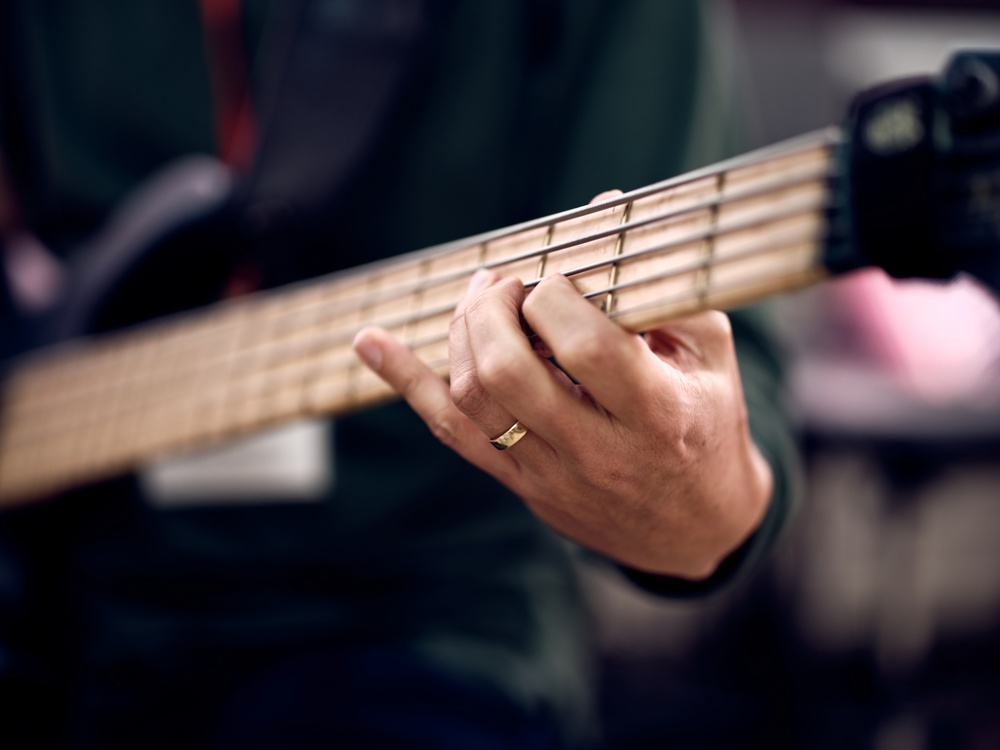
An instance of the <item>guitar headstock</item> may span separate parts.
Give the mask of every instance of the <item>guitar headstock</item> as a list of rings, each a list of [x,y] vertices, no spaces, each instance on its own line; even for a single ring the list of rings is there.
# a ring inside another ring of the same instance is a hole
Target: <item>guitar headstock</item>
[[[875,264],[897,277],[949,278],[960,272],[971,273],[1000,295],[1000,51],[967,51],[954,55],[940,77],[908,79],[875,88],[858,95],[852,109],[844,155],[846,204],[844,235],[850,241],[831,244],[827,263],[835,271]]]

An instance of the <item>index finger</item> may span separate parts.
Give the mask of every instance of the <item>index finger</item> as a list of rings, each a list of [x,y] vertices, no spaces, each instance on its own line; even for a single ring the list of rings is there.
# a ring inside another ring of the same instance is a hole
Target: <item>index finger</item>
[[[649,411],[669,399],[672,389],[664,387],[664,378],[680,377],[677,370],[657,357],[639,335],[626,330],[611,321],[591,303],[584,299],[569,280],[559,274],[544,279],[526,299],[523,308],[524,316],[533,329],[538,332],[552,351],[559,365],[587,390],[601,405],[622,420],[631,421],[643,418]]]

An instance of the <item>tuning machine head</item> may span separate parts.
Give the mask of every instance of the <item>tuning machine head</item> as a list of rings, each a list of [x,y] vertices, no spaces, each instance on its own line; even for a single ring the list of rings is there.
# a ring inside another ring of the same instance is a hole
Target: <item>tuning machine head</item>
[[[986,52],[964,51],[953,56],[941,77],[946,109],[951,116],[953,128],[959,132],[973,132],[1000,127],[1000,52]]]
[[[964,270],[1000,290],[1000,51],[964,51],[953,56],[940,77],[905,79],[871,89],[856,97],[847,129],[845,165],[850,250],[830,258],[835,270],[874,263],[896,277],[949,278]]]

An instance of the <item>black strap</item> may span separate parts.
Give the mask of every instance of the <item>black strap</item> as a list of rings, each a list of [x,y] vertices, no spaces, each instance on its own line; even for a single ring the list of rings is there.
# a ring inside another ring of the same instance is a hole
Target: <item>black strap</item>
[[[304,273],[288,256],[288,246],[326,215],[361,167],[389,118],[399,93],[419,67],[418,61],[430,28],[434,3],[424,0],[299,0],[288,7],[284,18],[277,20],[270,50],[265,50],[264,78],[257,96],[260,128],[257,153],[240,198],[248,230],[259,242],[259,261],[267,285],[287,282]]]

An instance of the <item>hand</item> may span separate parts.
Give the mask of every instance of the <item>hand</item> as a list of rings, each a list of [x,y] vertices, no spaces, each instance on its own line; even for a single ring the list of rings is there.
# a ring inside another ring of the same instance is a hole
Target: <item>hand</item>
[[[565,276],[547,277],[528,296],[518,279],[502,279],[493,272],[478,272],[452,318],[450,337],[451,385],[446,384],[400,343],[379,328],[363,329],[354,342],[358,355],[409,402],[439,440],[519,494],[537,516],[564,535],[635,569],[696,579],[704,578],[760,524],[772,490],[772,471],[751,441],[728,318],[720,312],[706,312],[638,336],[619,327],[581,296]],[[503,452],[488,443],[518,420],[530,431],[520,442]],[[562,370],[535,351],[521,328],[520,314],[550,349]]]

